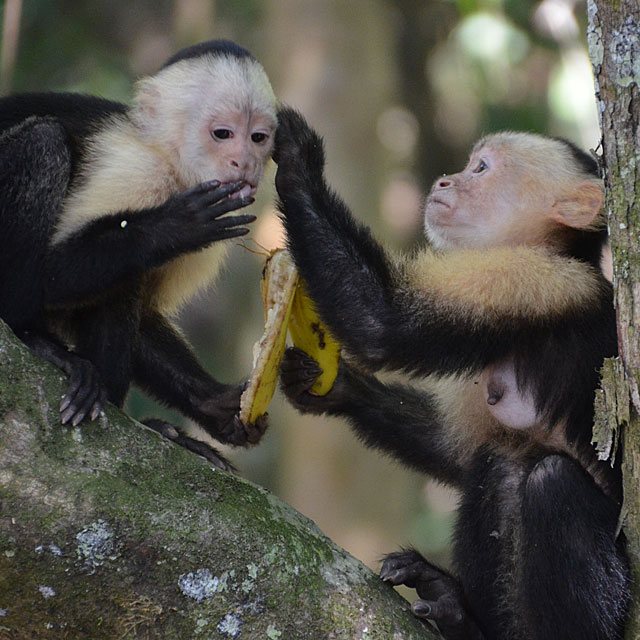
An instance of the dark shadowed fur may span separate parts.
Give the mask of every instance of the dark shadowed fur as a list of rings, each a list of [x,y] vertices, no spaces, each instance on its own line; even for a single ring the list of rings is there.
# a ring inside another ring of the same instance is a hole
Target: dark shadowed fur
[[[538,640],[621,640],[629,593],[629,573],[621,536],[616,535],[620,495],[619,470],[597,462],[590,444],[594,395],[603,358],[617,354],[616,328],[611,285],[593,270],[599,294],[589,309],[547,317],[516,320],[512,317],[482,319],[457,317],[455,324],[435,293],[414,290],[367,228],[355,220],[347,207],[325,183],[322,142],[300,115],[287,109],[280,112],[275,158],[278,164],[276,183],[290,250],[320,314],[359,367],[342,364],[335,386],[324,398],[306,393],[318,373],[317,364],[297,349],[287,351],[282,370],[283,389],[301,411],[345,416],[364,443],[389,453],[414,468],[459,488],[462,495],[454,539],[454,578],[425,560],[413,550],[389,555],[380,575],[390,583],[415,586],[421,599],[413,605],[415,614],[436,621],[447,639]],[[430,393],[395,384],[384,384],[362,370],[397,369],[416,375],[475,373],[511,354],[514,359],[519,386],[530,389],[548,430],[562,429],[568,451],[559,451],[551,444],[529,442],[520,433],[497,434],[480,446],[461,437]],[[572,256],[596,266],[605,236],[600,232],[577,231],[568,246]]]

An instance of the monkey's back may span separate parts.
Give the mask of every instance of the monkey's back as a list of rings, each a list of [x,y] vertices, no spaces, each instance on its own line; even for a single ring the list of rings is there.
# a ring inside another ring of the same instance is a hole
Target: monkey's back
[[[61,124],[68,136],[74,162],[82,152],[86,138],[96,131],[106,119],[127,113],[128,107],[122,103],[84,94],[44,92],[42,93],[25,93],[8,96],[0,99],[0,134],[31,117],[53,118]]]

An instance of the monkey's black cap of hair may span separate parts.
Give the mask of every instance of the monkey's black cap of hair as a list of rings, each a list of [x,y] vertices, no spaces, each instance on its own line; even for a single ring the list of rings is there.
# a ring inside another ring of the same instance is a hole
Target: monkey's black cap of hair
[[[179,51],[168,59],[166,63],[160,68],[163,69],[173,64],[186,59],[198,58],[204,55],[211,54],[215,56],[231,56],[239,59],[244,58],[248,58],[255,60],[254,56],[246,49],[232,41],[223,39],[215,39],[196,44],[183,49]]]
[[[551,136],[551,138],[563,143],[568,149],[572,155],[574,160],[583,171],[596,177],[600,177],[600,170],[597,160],[591,155],[587,153],[565,138],[555,136]]]

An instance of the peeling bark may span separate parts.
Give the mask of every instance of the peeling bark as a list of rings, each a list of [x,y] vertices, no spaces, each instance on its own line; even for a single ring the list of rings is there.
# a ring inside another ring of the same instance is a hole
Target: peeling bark
[[[612,442],[621,433],[624,488],[623,522],[634,574],[635,608],[629,621],[627,638],[640,638],[640,612],[638,605],[640,598],[640,206],[640,137],[640,3],[636,0],[588,0],[588,45],[594,72],[596,93],[602,133],[603,163],[606,194],[605,205],[608,215],[614,263],[615,302],[618,318],[620,357],[618,362],[606,364],[602,391],[597,398],[598,414],[596,421],[600,443]]]

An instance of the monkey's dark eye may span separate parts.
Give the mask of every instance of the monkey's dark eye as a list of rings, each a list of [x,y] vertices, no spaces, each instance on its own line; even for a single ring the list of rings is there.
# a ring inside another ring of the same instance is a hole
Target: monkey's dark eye
[[[267,133],[257,132],[251,135],[251,140],[255,143],[260,144],[266,141],[268,137]]]
[[[221,140],[229,139],[232,135],[232,132],[228,129],[223,128],[214,129],[211,133],[212,137]]]
[[[487,169],[488,167],[484,160],[480,160],[479,162],[473,170],[473,173],[480,173]]]

